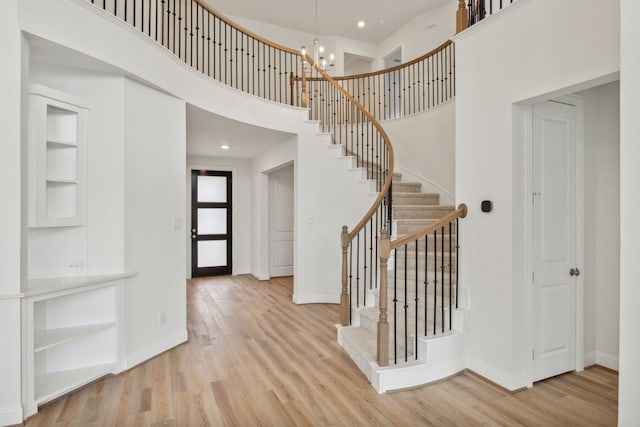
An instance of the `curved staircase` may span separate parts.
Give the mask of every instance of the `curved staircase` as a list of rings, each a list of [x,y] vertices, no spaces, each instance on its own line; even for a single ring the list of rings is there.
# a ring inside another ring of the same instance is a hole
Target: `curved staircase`
[[[455,301],[455,287],[435,290],[434,284],[442,260],[434,261],[433,235],[418,240],[417,247],[410,245],[406,250],[406,262],[404,248],[397,249],[389,258],[387,304],[389,311],[389,322],[391,333],[389,342],[390,366],[383,368],[376,363],[376,344],[377,326],[380,312],[378,307],[379,291],[376,287],[368,291],[367,306],[352,309],[352,325],[348,327],[338,326],[338,341],[379,393],[391,390],[419,385],[446,377],[464,369],[463,350],[464,343],[462,337],[464,310],[456,309],[449,317],[448,308],[434,312],[434,306],[440,307],[443,297],[447,303],[450,298]],[[416,182],[402,182],[400,174],[394,174],[392,205],[393,211],[392,238],[400,238],[440,219],[455,210],[454,206],[439,204],[440,195],[436,193],[423,193],[421,184]],[[455,254],[444,253],[444,265],[455,264]],[[417,297],[421,307],[426,304],[426,310],[409,305],[405,309],[403,301],[415,301]],[[417,320],[407,330],[404,319],[405,311],[408,318]],[[449,247],[448,233],[444,239],[438,238],[437,243]],[[401,282],[394,294],[394,267],[396,281]],[[452,272],[452,284],[455,284],[455,273]],[[405,332],[409,345],[405,347]],[[428,283],[425,290],[425,276]],[[404,285],[406,277],[406,292]]]

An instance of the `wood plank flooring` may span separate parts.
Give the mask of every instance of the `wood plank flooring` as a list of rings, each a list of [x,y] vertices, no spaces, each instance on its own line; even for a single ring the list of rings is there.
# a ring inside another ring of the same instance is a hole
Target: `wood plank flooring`
[[[40,408],[40,413],[27,421],[26,426],[294,426],[515,426],[615,426],[617,414],[617,373],[598,367],[556,377],[537,384],[531,389],[512,394],[468,371],[446,381],[410,390],[378,395],[337,343],[334,325],[339,319],[338,305],[297,305],[291,303],[292,279],[284,278],[261,282],[249,276],[226,277],[195,279],[188,284],[188,314],[189,342],[161,355],[118,376],[110,376]]]

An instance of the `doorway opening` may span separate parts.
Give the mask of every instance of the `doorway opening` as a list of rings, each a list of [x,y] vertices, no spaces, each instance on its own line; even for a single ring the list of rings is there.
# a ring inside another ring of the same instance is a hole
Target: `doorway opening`
[[[294,169],[291,165],[269,173],[269,234],[270,238],[269,273],[271,277],[293,276],[294,271]]]
[[[232,172],[226,171],[191,170],[191,192],[192,196],[191,217],[191,263],[192,277],[201,277],[228,274],[232,274]]]
[[[564,97],[518,106],[514,109],[514,123],[516,134],[524,135],[523,194],[522,200],[526,227],[523,232],[525,296],[524,331],[526,347],[523,353],[529,384],[564,371],[581,370],[586,366],[597,364],[614,370],[618,370],[619,329],[620,195],[620,145],[619,80],[600,81],[596,85]],[[564,145],[550,143],[554,139],[563,140],[575,133],[575,150]],[[574,356],[562,362],[553,359],[572,352]],[[571,123],[572,108],[575,112],[575,132]],[[571,180],[575,180],[575,192],[572,188]],[[518,137],[514,149],[518,149]]]

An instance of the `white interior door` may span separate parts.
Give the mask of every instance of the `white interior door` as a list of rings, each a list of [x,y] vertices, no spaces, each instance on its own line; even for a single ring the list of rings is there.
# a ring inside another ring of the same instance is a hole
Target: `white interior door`
[[[536,381],[576,369],[576,270],[576,202],[576,127],[577,107],[559,102],[547,101],[534,106],[533,113],[533,271],[533,358],[532,380]]]
[[[294,188],[293,167],[274,173],[270,175],[270,275],[273,277],[293,275],[294,215]]]

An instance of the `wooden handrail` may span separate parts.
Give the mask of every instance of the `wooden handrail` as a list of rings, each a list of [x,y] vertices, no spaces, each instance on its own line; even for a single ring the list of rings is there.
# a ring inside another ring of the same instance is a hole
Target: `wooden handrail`
[[[389,365],[389,328],[387,311],[388,287],[387,266],[391,251],[407,245],[424,237],[427,237],[431,232],[450,224],[455,220],[459,218],[465,218],[467,214],[467,207],[464,203],[459,205],[457,209],[434,223],[419,229],[412,233],[394,241],[389,241],[387,230],[382,230],[380,238],[379,249],[380,270],[379,307],[379,319],[377,325],[377,351],[376,360],[379,366],[384,367]],[[449,249],[451,252],[451,245]]]
[[[375,200],[367,212],[354,228],[349,232],[347,226],[343,226],[341,234],[342,264],[341,289],[341,295],[340,299],[341,303],[341,325],[346,326],[350,325],[350,310],[347,271],[347,265],[348,249],[351,243],[370,220],[381,206],[391,187],[394,165],[394,153],[388,136],[380,124],[370,112],[329,75],[317,65],[309,55],[305,55],[304,58],[320,75],[340,92],[344,96],[369,120],[381,136],[387,151],[388,168],[386,177]],[[304,68],[303,63],[303,73],[305,73]],[[306,76],[304,81],[306,84]]]
[[[390,250],[396,249],[406,244],[417,240],[449,223],[456,218],[465,218],[467,214],[467,207],[464,203],[459,205],[457,209],[437,221],[436,222],[421,228],[412,233],[395,240],[390,243]]]
[[[389,137],[380,124],[369,111],[350,94],[330,76],[316,64],[314,62],[309,55],[306,55],[306,60],[313,67],[328,81],[355,105],[358,110],[364,114],[367,119],[371,122],[382,137],[384,143],[388,151],[388,172],[384,182],[376,199],[373,203],[371,207],[360,221],[349,233],[348,244],[353,240],[375,213],[378,208],[382,203],[392,183],[392,178],[394,166],[394,152]]]
[[[356,79],[376,76],[389,73],[409,67],[426,59],[446,49],[450,45],[454,43],[450,40],[445,41],[442,45],[425,54],[408,62],[384,69],[372,72],[353,75],[332,77],[336,81],[351,80]],[[306,81],[323,81],[323,78],[316,77],[314,78],[308,77]],[[295,77],[295,81],[300,81],[302,77]]]
[[[296,55],[301,56],[301,52],[297,50],[272,42],[262,37],[240,25],[226,17],[221,13],[214,8],[205,3],[201,0],[192,0],[197,3],[201,6],[201,7],[209,12],[215,16],[219,19],[242,33],[263,43],[274,48]]]

